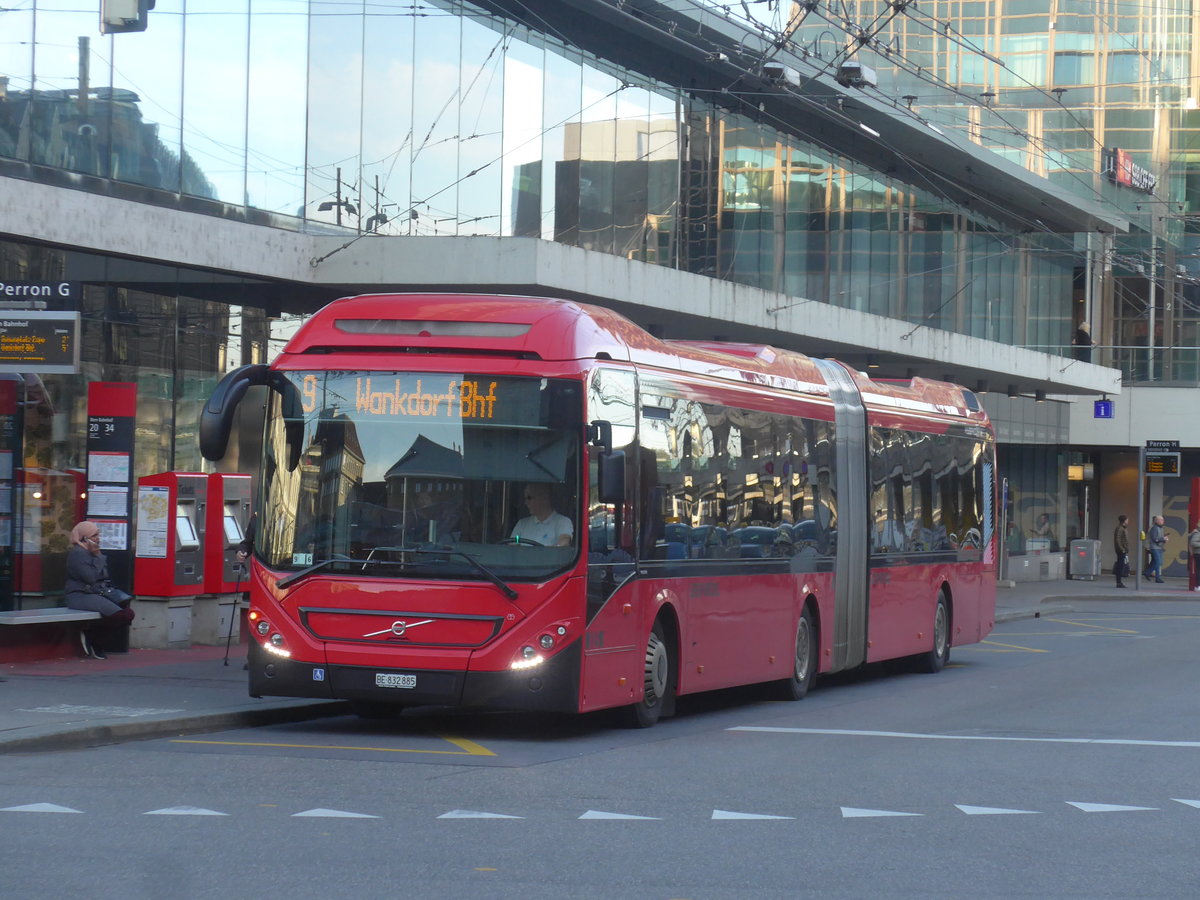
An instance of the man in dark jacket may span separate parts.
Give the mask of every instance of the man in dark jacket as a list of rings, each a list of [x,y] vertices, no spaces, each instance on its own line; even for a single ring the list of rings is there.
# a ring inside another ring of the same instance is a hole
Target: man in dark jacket
[[[1114,547],[1116,558],[1113,569],[1117,588],[1124,588],[1123,578],[1128,572],[1129,541],[1127,531],[1127,516],[1122,514],[1118,518],[1118,523],[1114,531]]]
[[[1156,583],[1163,583],[1162,572],[1163,555],[1166,543],[1166,534],[1163,526],[1165,521],[1163,515],[1156,515],[1153,519],[1153,523],[1148,533],[1149,550],[1151,561],[1147,576],[1153,575]]]

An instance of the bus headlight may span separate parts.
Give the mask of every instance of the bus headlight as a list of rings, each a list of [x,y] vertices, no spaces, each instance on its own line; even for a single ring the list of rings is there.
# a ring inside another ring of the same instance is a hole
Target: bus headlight
[[[512,662],[510,668],[514,670],[520,670],[532,668],[540,665],[543,661],[543,657],[536,651],[534,647],[527,645],[520,650],[520,657]]]
[[[548,651],[554,647],[555,641],[551,635],[547,634],[542,634],[539,639],[539,645],[543,650]]]
[[[290,657],[290,651],[284,647],[285,639],[282,634],[276,632],[270,636],[269,640],[262,644],[263,649],[274,655],[287,658]]]
[[[255,626],[257,633],[261,636],[266,636],[270,630],[270,624],[265,620],[260,620]]]

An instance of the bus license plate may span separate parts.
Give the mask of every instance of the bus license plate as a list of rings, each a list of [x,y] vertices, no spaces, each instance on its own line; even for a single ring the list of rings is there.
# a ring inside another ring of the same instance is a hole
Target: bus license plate
[[[391,688],[411,689],[416,687],[417,680],[415,675],[407,674],[376,673],[375,680],[376,687]]]

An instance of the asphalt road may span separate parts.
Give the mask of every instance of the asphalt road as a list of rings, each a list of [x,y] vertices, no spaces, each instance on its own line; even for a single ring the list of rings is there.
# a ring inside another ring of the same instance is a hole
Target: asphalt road
[[[766,701],[759,689],[726,692],[681,702],[679,715],[647,731],[622,730],[604,716],[581,718],[412,711],[389,723],[347,717],[78,751],[6,757],[0,777],[4,896],[37,900],[81,891],[93,897],[468,898],[1013,898],[1190,897],[1200,895],[1200,694],[1195,690],[1200,601],[1085,603],[1069,614],[1005,623],[982,645],[954,649],[951,666],[935,677],[880,667],[824,681],[801,703]]]

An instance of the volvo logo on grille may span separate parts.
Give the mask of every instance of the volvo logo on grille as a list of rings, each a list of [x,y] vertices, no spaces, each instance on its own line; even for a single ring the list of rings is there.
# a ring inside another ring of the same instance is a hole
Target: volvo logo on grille
[[[398,637],[404,636],[408,628],[416,627],[422,625],[431,623],[435,620],[428,619],[412,622],[408,622],[402,619],[398,619],[391,624],[388,628],[364,634],[363,637],[373,637],[388,634]]]

